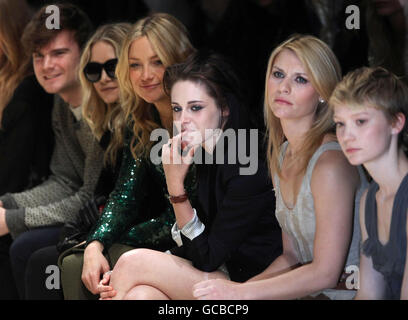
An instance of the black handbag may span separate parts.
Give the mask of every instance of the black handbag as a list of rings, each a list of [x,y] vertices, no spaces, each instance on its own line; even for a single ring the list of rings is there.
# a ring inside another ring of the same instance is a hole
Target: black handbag
[[[91,229],[95,224],[98,220],[100,216],[100,212],[99,208],[106,204],[107,199],[103,196],[99,196],[91,199],[87,202],[83,208],[79,210],[76,221],[70,222],[66,222],[61,231],[57,245],[57,249],[59,253],[61,253],[79,244],[84,241],[87,237]]]

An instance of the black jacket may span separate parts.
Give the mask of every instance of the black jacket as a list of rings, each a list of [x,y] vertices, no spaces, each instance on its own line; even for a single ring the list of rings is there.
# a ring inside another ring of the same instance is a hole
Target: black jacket
[[[34,75],[25,78],[17,88],[3,112],[2,123],[0,131],[0,194],[19,192],[32,187],[43,181],[49,175],[49,165],[54,143],[53,134],[51,124],[51,112],[53,104],[53,95],[47,94],[37,82]]]
[[[258,171],[253,175],[240,175],[240,168],[244,166],[238,164],[211,164],[197,165],[198,199],[199,204],[196,209],[198,217],[205,226],[204,231],[191,241],[181,233],[183,246],[171,249],[172,253],[192,261],[194,266],[202,271],[209,272],[215,271],[225,262],[231,279],[232,280],[242,282],[261,272],[276,258],[282,253],[282,243],[281,230],[275,216],[275,196],[262,151],[258,160]],[[234,129],[245,128],[245,110],[238,111],[240,107],[236,100],[229,103],[230,109],[230,116],[224,130],[230,128]],[[228,149],[231,145],[226,144],[224,151],[224,159],[227,159]],[[215,148],[220,148],[220,139]]]

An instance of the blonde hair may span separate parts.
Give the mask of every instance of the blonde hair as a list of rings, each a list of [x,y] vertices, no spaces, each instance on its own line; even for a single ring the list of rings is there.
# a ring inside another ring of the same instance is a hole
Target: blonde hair
[[[289,50],[293,52],[302,63],[313,87],[324,100],[328,101],[333,90],[341,78],[341,68],[336,57],[330,48],[324,42],[313,36],[305,35],[294,35],[274,49],[269,59],[266,76],[265,85],[264,111],[267,133],[267,155],[268,163],[271,173],[276,173],[281,177],[281,171],[279,163],[280,148],[285,139],[282,127],[279,119],[272,112],[269,103],[269,97],[268,80],[271,75],[273,65],[277,56],[284,50]],[[311,157],[315,151],[320,145],[325,134],[331,132],[334,127],[332,117],[332,113],[326,102],[318,104],[314,122],[312,126],[305,137],[302,148],[299,152],[298,160],[302,162],[300,172],[304,172]]]
[[[21,41],[21,37],[25,27],[29,21],[31,14],[30,9],[25,0],[0,0],[0,49],[3,53],[0,57],[0,129],[1,127],[3,111],[10,100],[15,90],[24,77],[29,74],[30,66],[30,60],[23,49]]]
[[[162,13],[156,13],[140,20],[134,24],[126,40],[125,40],[116,71],[121,93],[121,105],[124,111],[127,125],[132,127],[134,135],[130,146],[132,153],[135,158],[142,155],[147,156],[152,144],[150,140],[150,133],[159,126],[154,120],[151,111],[151,105],[136,95],[132,87],[129,76],[129,50],[133,41],[142,37],[146,37],[149,41],[153,49],[165,67],[184,61],[194,50],[194,49],[188,38],[188,34],[184,25],[171,15]]]
[[[94,44],[101,41],[105,42],[113,47],[116,57],[120,57],[120,51],[123,43],[131,27],[130,23],[115,23],[113,24],[107,24],[99,27],[86,44],[81,57],[79,69],[79,78],[81,83],[83,95],[82,98],[82,111],[84,118],[88,123],[93,133],[97,139],[101,139],[102,135],[108,130],[113,131],[112,137],[104,157],[105,163],[109,162],[114,164],[116,161],[118,149],[121,144],[123,132],[118,132],[114,131],[115,123],[118,123],[117,127],[121,128],[124,121],[119,101],[115,102],[111,104],[107,104],[101,99],[92,83],[86,79],[83,70],[91,58],[91,51]]]
[[[399,113],[403,113],[406,119],[408,119],[408,88],[406,84],[394,74],[382,67],[363,67],[348,73],[336,87],[329,101],[330,108],[334,110],[337,105],[346,105],[352,108],[360,108],[368,106],[381,110],[389,121],[393,122]],[[406,121],[398,139],[399,145],[403,147],[404,151],[408,150],[408,121]]]

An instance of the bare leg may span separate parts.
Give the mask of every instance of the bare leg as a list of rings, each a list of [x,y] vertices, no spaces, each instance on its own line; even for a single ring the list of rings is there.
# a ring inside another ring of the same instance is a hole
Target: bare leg
[[[142,285],[153,287],[171,299],[194,299],[192,292],[192,287],[197,283],[203,280],[222,278],[227,278],[223,272],[217,271],[209,273],[203,272],[193,267],[190,261],[176,256],[161,252],[147,249],[136,249],[127,252],[121,256],[112,272],[110,284],[117,292],[115,299],[122,300],[135,287]]]
[[[124,300],[169,300],[169,296],[168,298],[164,293],[153,287],[145,285],[140,285],[138,286],[137,286],[132,289],[125,295]]]

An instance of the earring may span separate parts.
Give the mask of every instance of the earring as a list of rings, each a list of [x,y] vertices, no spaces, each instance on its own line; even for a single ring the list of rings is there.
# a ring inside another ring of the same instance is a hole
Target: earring
[[[323,98],[319,97],[318,101],[320,101],[318,102],[322,104],[326,102],[325,101]]]

